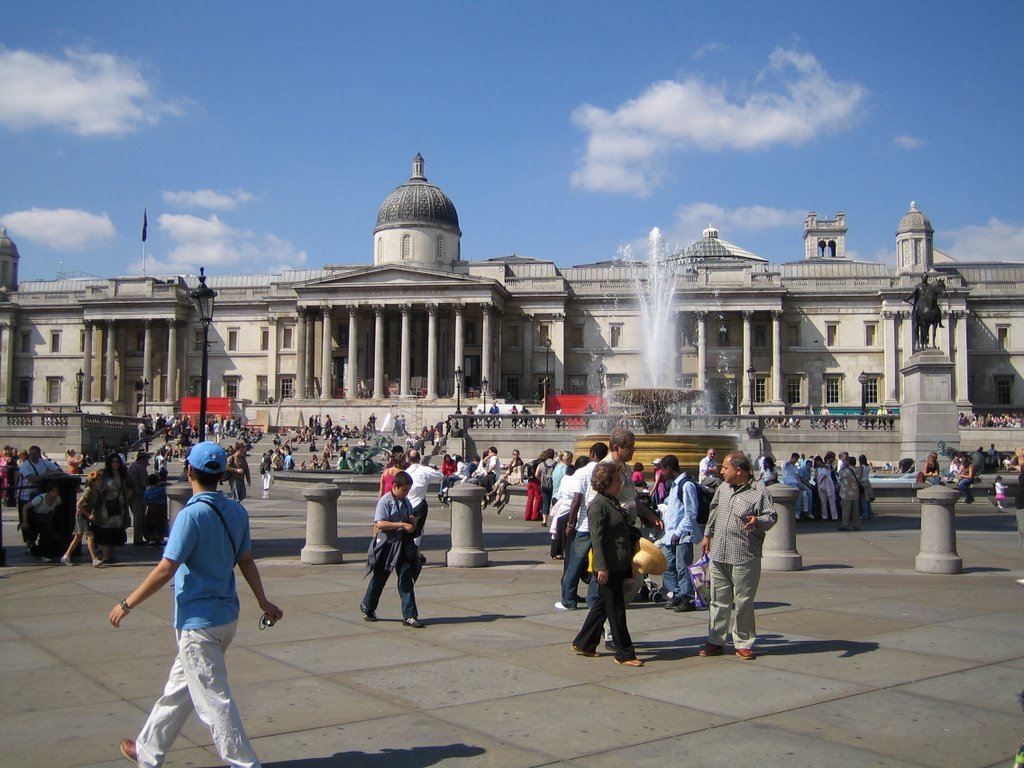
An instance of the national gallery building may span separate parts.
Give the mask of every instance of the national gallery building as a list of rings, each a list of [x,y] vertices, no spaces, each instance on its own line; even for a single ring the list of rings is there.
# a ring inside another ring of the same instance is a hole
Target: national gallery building
[[[544,394],[597,394],[649,383],[642,356],[652,341],[637,299],[637,279],[646,280],[645,266],[619,260],[569,267],[520,255],[476,261],[462,259],[460,219],[450,197],[426,178],[423,157],[415,156],[411,177],[383,199],[373,232],[372,263],[333,265],[269,275],[208,276],[206,284],[217,292],[210,333],[208,396],[231,398],[233,413],[273,425],[298,423],[301,414],[330,413],[336,422],[359,422],[395,407],[431,422],[461,406],[497,399],[537,406]],[[893,263],[856,262],[846,257],[846,215],[805,217],[802,254],[794,246],[794,260],[778,265],[724,240],[713,227],[682,251],[670,255],[675,283],[658,377],[662,384],[704,391],[706,408],[719,413],[797,414],[828,407],[833,414],[859,412],[860,406],[898,408],[901,402],[901,369],[913,352],[909,297],[925,272],[946,284],[938,346],[954,365],[952,397],[959,409],[1002,413],[1024,405],[1024,263],[958,262],[933,247],[933,226],[913,202],[896,226]],[[198,278],[137,276],[18,282],[19,248],[0,229],[0,397],[9,409],[82,411],[135,416],[146,399],[150,414],[180,412],[183,398],[200,394],[203,327],[191,296]]]

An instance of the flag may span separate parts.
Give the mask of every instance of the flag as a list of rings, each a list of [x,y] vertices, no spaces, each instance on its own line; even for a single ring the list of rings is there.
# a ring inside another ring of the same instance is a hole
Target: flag
[[[148,209],[144,208],[144,214],[142,226],[142,242],[146,242],[147,238],[148,221],[147,214],[147,210]]]

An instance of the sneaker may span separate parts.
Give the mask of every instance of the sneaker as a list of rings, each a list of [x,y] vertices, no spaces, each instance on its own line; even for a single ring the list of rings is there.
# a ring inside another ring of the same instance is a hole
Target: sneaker
[[[39,559],[44,563],[51,563],[55,562],[55,558],[43,557]]]
[[[374,622],[378,620],[376,615],[374,611],[369,610],[364,604],[360,604],[360,611],[365,621],[370,622]]]
[[[404,620],[403,624],[408,627],[415,628],[423,628],[425,625],[415,617],[411,617]]]
[[[566,605],[560,601],[553,604],[556,611],[570,611],[576,609],[576,605]]]
[[[673,608],[673,612],[688,612],[695,611],[696,607],[692,600],[682,598],[677,606]]]
[[[69,557],[65,555],[61,557],[60,562],[66,566],[71,566],[73,565]]]
[[[92,562],[93,567],[99,568],[103,563],[103,560],[99,559],[94,559]]]
[[[663,605],[664,609],[669,610],[673,610],[679,605],[683,602],[683,598],[673,596]]]
[[[138,766],[138,758],[136,744],[135,740],[127,739],[122,739],[119,745],[120,751],[124,758]]]

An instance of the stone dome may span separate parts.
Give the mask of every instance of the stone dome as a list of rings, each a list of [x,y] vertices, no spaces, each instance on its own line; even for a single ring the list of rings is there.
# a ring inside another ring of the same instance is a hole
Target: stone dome
[[[20,257],[16,244],[8,237],[6,227],[0,227],[0,257],[19,259]]]
[[[374,232],[386,229],[416,227],[431,227],[449,231],[461,237],[457,211],[450,198],[437,186],[429,183],[424,174],[424,161],[421,155],[417,154],[413,162],[413,172],[408,182],[398,187],[389,194],[380,207]]]
[[[912,201],[910,210],[901,219],[897,230],[897,234],[909,232],[922,232],[933,233],[934,230],[928,217],[918,209],[915,201]]]

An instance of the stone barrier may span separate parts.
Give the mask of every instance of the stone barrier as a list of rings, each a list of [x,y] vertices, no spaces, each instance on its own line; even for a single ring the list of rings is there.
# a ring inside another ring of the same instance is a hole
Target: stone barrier
[[[306,529],[306,544],[301,550],[300,561],[305,564],[319,565],[341,563],[344,557],[337,546],[338,534],[338,522],[337,501],[341,491],[337,485],[323,483],[306,488],[302,493],[307,502]]]
[[[166,488],[166,492],[168,507],[168,522],[172,524],[176,516],[192,496],[193,494],[191,486],[188,482],[177,482],[170,485]]]
[[[487,551],[483,546],[483,532],[481,503],[485,490],[481,487],[472,483],[458,482],[451,486],[448,496],[451,502],[451,549],[447,552],[446,559],[448,567],[485,567],[488,563]]]
[[[778,518],[777,523],[767,532],[762,553],[762,569],[772,571],[796,571],[802,569],[802,557],[796,548],[795,506],[800,493],[798,489],[779,483],[775,483],[766,487],[773,502]]]
[[[915,570],[922,573],[943,574],[956,574],[962,572],[962,560],[956,551],[955,506],[960,494],[957,490],[940,486],[930,486],[916,493],[921,506],[920,550],[915,559]]]

